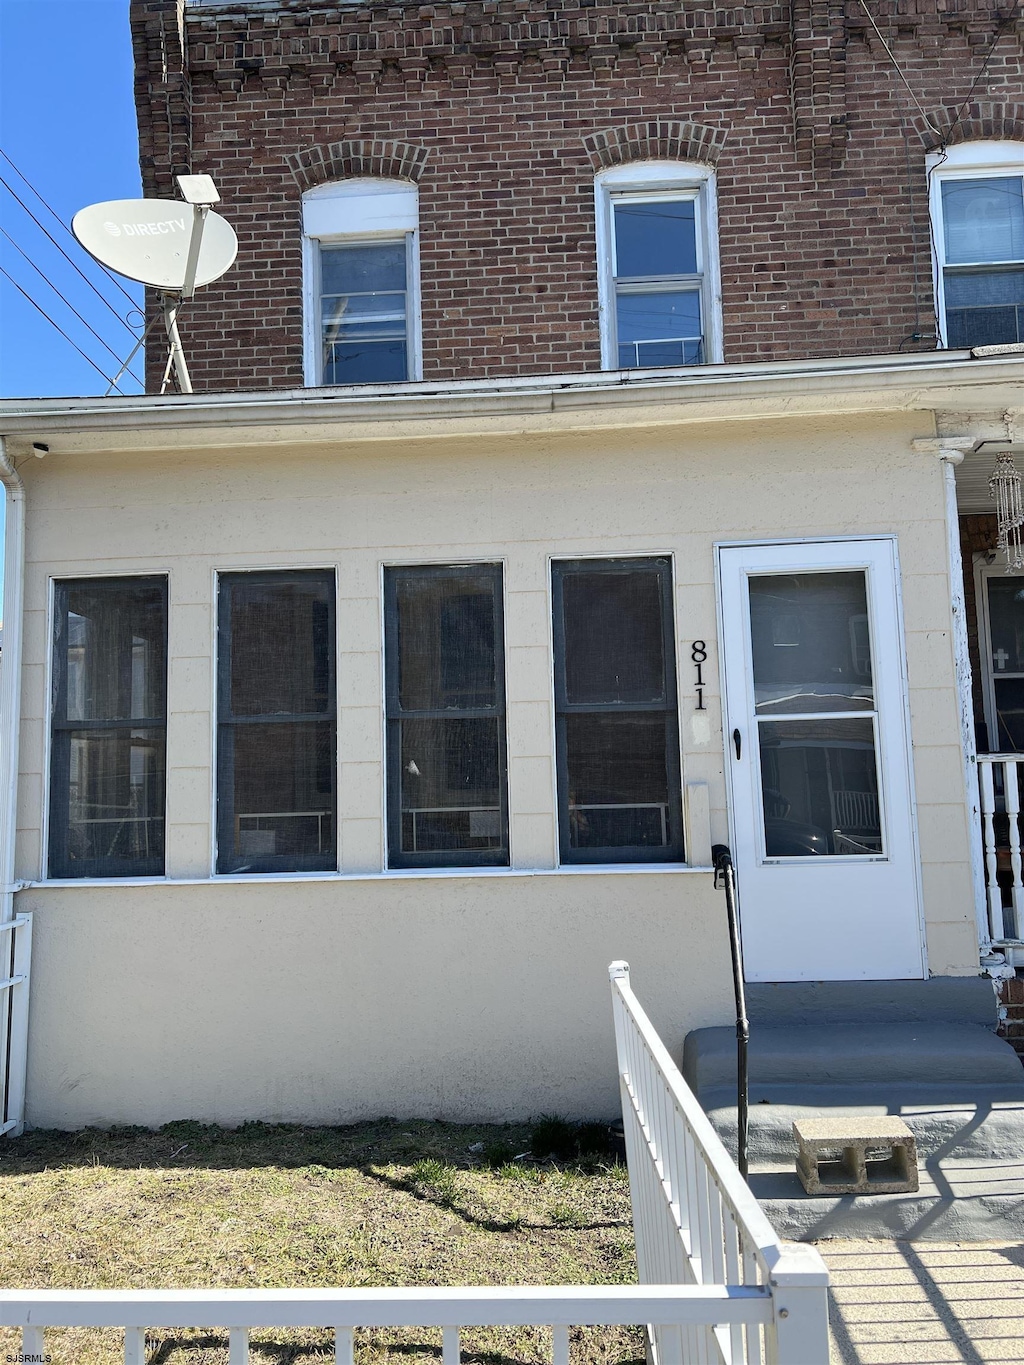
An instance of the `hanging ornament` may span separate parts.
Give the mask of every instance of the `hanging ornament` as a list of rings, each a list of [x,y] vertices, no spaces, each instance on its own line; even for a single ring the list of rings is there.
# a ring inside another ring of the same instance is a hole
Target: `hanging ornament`
[[[1021,476],[1014,464],[1012,452],[1004,451],[997,455],[994,471],[989,481],[990,493],[996,503],[998,538],[996,547],[1006,555],[1007,573],[1024,570],[1024,550],[1022,546],[1021,528],[1024,524],[1024,503],[1022,499]]]

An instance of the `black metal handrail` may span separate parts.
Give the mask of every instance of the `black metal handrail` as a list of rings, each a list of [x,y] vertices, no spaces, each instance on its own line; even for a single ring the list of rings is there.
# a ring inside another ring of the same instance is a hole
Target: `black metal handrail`
[[[742,949],[739,928],[739,916],[734,865],[729,847],[718,843],[712,849],[716,888],[723,886],[725,893],[733,976],[736,1016],[737,1056],[737,1159],[740,1173],[746,1180],[748,1173],[748,1062],[749,1022],[746,1011]]]

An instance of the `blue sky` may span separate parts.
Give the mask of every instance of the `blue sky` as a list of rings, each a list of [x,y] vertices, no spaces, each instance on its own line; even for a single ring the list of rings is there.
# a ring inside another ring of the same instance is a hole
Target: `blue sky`
[[[141,197],[127,0],[0,0],[0,150],[0,175],[103,295],[95,294],[4,186],[0,184],[0,226],[16,244],[0,233],[0,263],[85,353],[102,375],[0,274],[0,397],[101,394],[134,343],[124,321],[133,303],[75,242],[12,167],[12,161],[67,226],[78,209],[94,201]],[[141,301],[141,285],[120,281],[132,300]],[[139,392],[141,386],[126,379],[124,391]],[[139,356],[132,367],[141,376]]]

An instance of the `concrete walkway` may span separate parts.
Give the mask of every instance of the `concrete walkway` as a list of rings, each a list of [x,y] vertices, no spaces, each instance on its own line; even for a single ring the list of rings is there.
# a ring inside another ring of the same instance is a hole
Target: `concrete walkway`
[[[830,1318],[832,1333],[831,1365],[1024,1365],[1024,1244],[1003,1242],[960,1243],[828,1240],[816,1243],[832,1275]]]

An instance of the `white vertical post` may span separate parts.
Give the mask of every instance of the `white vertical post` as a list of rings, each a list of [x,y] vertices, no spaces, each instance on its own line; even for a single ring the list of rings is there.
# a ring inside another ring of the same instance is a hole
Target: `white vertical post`
[[[335,1331],[335,1365],[354,1365],[354,1330],[349,1327],[337,1327]]]
[[[993,779],[993,764],[989,761],[979,762],[980,792],[984,834],[984,856],[987,881],[987,898],[990,936],[994,939],[1003,939],[1001,895],[997,879],[997,860],[994,824],[995,803]]]
[[[22,1329],[21,1353],[26,1359],[42,1361],[45,1353],[44,1346],[44,1329],[40,1327],[29,1326]]]
[[[249,1331],[245,1328],[230,1328],[229,1333],[229,1365],[249,1365]]]
[[[959,706],[963,763],[969,820],[969,838],[972,878],[974,884],[977,926],[981,949],[987,949],[991,922],[991,888],[988,900],[990,926],[985,923],[985,893],[981,831],[978,826],[979,768],[974,728],[972,667],[970,658],[955,471],[975,442],[971,437],[936,440],[932,445],[942,464],[944,486],[954,668]],[[1001,922],[997,937],[1003,937]]]
[[[570,1365],[569,1342],[569,1328],[564,1325],[555,1325],[553,1329],[553,1353],[552,1357],[553,1365]]]
[[[774,1313],[768,1332],[768,1365],[829,1365],[830,1355],[827,1302],[828,1271],[818,1251],[810,1245],[788,1245],[773,1267],[770,1281]]]
[[[128,1327],[125,1329],[124,1346],[124,1365],[145,1365],[146,1359],[146,1328]]]
[[[6,931],[13,935],[13,976],[24,978],[9,988],[8,1018],[9,1024],[7,1059],[7,1101],[3,1122],[14,1121],[14,1127],[8,1130],[11,1137],[19,1136],[24,1130],[27,1064],[30,977],[32,934],[32,917],[28,915],[21,918],[25,921]]]
[[[458,1326],[448,1326],[443,1328],[442,1365],[460,1365],[460,1330]]]

